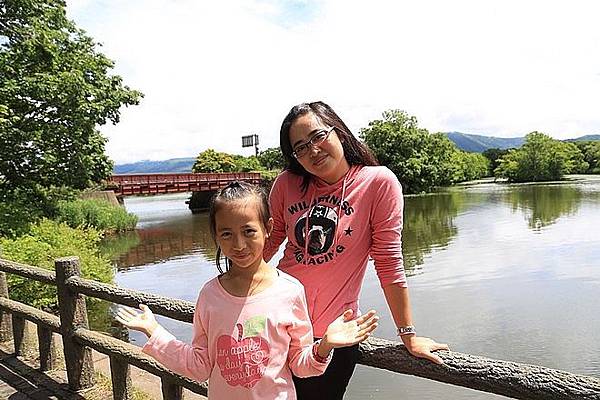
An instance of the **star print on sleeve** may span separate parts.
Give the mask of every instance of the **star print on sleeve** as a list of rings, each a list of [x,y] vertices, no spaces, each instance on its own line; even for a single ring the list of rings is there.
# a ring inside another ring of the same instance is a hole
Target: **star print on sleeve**
[[[344,230],[346,236],[351,236],[351,235],[353,231],[351,227],[348,227],[348,228]]]

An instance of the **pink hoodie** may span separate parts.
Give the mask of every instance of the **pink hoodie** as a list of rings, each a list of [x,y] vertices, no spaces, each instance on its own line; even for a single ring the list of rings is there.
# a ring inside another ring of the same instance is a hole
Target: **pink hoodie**
[[[313,335],[308,316],[303,287],[296,279],[280,272],[274,283],[262,292],[246,297],[236,297],[226,292],[217,277],[206,283],[199,295],[194,316],[192,345],[181,342],[160,326],[142,349],[171,370],[201,382],[209,379],[209,396],[210,400],[249,399],[297,399],[291,374],[301,377],[321,375],[331,359],[319,363],[312,354]]]
[[[406,280],[403,265],[401,242],[403,199],[401,186],[394,174],[387,167],[353,166],[343,178],[331,185],[317,178],[313,178],[305,194],[301,188],[302,178],[285,170],[276,180],[270,195],[270,205],[274,223],[273,232],[264,250],[264,260],[270,260],[287,237],[283,258],[279,262],[278,268],[298,279],[305,287],[310,317],[316,337],[322,337],[328,325],[348,308],[358,311],[358,299],[369,256],[373,258],[376,271],[382,287],[392,284],[399,284],[406,288]]]

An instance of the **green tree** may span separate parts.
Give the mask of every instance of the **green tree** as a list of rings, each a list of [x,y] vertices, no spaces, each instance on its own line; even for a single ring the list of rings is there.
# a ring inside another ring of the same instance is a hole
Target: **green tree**
[[[454,144],[442,133],[430,134],[426,129],[418,127],[417,119],[400,110],[391,110],[383,113],[383,119],[370,122],[368,127],[361,130],[360,135],[363,140],[373,151],[381,164],[391,169],[398,177],[401,182],[406,193],[415,193],[431,191],[435,186],[452,184],[455,171],[453,164],[453,155],[457,150]]]
[[[267,170],[282,170],[285,166],[285,161],[282,153],[279,147],[269,148],[259,153],[258,159],[263,168]]]
[[[209,173],[236,172],[237,168],[234,158],[232,155],[225,153],[216,151],[212,149],[207,149],[199,154],[192,168],[192,172],[197,173]]]
[[[234,162],[236,167],[234,172],[245,172],[258,171],[263,169],[258,158],[255,156],[245,157],[241,155],[233,155]]]
[[[584,161],[588,163],[588,168],[584,173],[600,174],[600,141],[585,141],[583,142],[576,142],[575,144],[582,153],[584,157]]]
[[[576,145],[559,141],[539,132],[532,132],[526,136],[526,141],[520,149],[514,149],[500,159],[499,165],[495,171],[496,176],[505,177],[512,182],[545,181],[561,179],[564,174],[575,173],[586,170],[588,166],[583,159],[583,155]]]
[[[112,170],[112,163],[105,154],[105,139],[96,128],[108,122],[118,123],[121,106],[136,105],[142,94],[123,85],[121,77],[109,74],[114,63],[97,50],[97,44],[71,21],[67,19],[64,0],[4,0],[0,6],[0,126],[0,195],[2,202],[13,203],[18,199],[31,199],[29,203],[47,202],[55,187],[83,189],[109,176]]]
[[[479,153],[468,152],[457,150],[452,155],[452,164],[454,171],[452,178],[452,183],[475,180],[489,175],[489,161],[486,157]]]
[[[586,173],[588,169],[589,165],[586,161],[584,154],[574,143],[570,142],[560,142],[560,146],[561,150],[564,155],[565,161],[564,174],[575,174]]]
[[[494,175],[494,171],[499,165],[499,159],[505,155],[510,151],[507,149],[491,148],[482,152],[482,155],[486,157],[489,161],[489,176]]]
[[[240,172],[263,171],[264,169],[260,162],[259,158],[255,156],[246,157],[241,155],[234,155],[222,152],[218,152],[212,149],[208,149],[199,154],[192,168],[192,172],[197,173],[207,173]]]

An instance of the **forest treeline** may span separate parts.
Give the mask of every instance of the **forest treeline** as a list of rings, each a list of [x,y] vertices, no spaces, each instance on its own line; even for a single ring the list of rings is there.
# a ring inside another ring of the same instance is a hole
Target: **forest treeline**
[[[430,192],[436,188],[487,177],[505,178],[510,182],[527,182],[559,180],[567,174],[600,174],[600,141],[568,142],[556,140],[540,132],[532,132],[525,137],[525,142],[520,148],[504,150],[490,149],[480,153],[462,151],[443,133],[430,133],[427,129],[419,127],[416,118],[399,109],[383,112],[382,119],[371,121],[367,127],[360,130],[359,136],[371,149],[381,164],[387,166],[396,174],[406,193],[419,193]],[[237,172],[260,171],[270,180],[284,167],[284,160],[279,148],[269,148],[255,156],[245,157],[208,149],[199,154],[192,168],[193,172]]]

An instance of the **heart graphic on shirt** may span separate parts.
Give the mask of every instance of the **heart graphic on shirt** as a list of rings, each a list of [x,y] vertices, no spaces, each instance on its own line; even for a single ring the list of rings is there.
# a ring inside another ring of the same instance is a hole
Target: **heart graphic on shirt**
[[[217,362],[222,376],[229,385],[234,386],[241,386],[249,389],[255,386],[262,377],[268,364],[270,357],[270,347],[268,342],[258,334],[266,329],[266,317],[262,316],[257,316],[247,320],[244,325],[236,324],[238,331],[238,338],[228,335],[221,335],[217,340]]]

